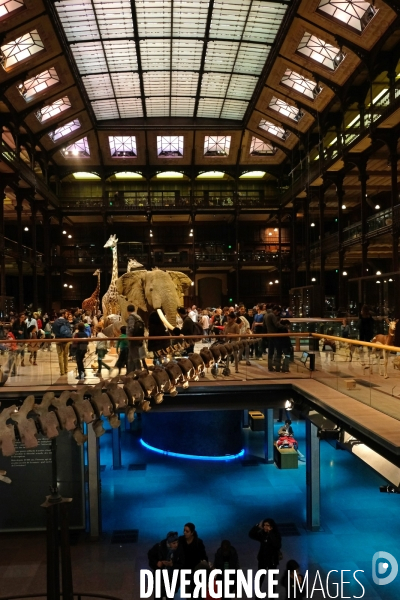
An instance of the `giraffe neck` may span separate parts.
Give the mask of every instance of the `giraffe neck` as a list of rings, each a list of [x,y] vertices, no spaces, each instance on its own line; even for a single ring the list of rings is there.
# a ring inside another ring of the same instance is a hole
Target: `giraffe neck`
[[[115,283],[115,282],[118,278],[118,263],[117,250],[117,246],[112,247],[113,259],[112,278],[111,283]]]
[[[98,273],[98,277],[97,286],[93,295],[94,295],[94,298],[98,298],[99,297],[100,289],[100,273]]]

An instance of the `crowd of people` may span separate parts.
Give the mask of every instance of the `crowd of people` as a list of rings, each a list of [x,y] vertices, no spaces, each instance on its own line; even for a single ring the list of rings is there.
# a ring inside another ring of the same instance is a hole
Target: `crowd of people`
[[[214,557],[214,561],[210,562],[203,540],[199,538],[195,525],[191,522],[184,524],[183,533],[180,537],[177,531],[170,531],[164,539],[154,545],[148,552],[149,567],[154,571],[165,568],[169,574],[171,582],[174,571],[188,568],[192,573],[192,581],[191,586],[193,590],[193,573],[199,569],[204,569],[210,572],[214,569],[219,569],[222,573],[215,579],[223,581],[223,574],[225,570],[236,570],[240,568],[238,553],[229,540],[223,540]],[[264,570],[277,569],[282,558],[281,537],[278,526],[273,519],[267,517],[252,527],[248,534],[251,539],[259,543],[259,548],[257,556],[257,564],[258,570]],[[282,575],[281,584],[286,592],[286,598],[304,598],[303,592],[296,589],[296,596],[294,595],[295,573],[297,581],[301,584],[303,580],[298,562],[292,559],[287,562],[286,568]],[[166,598],[165,588],[162,583],[160,595],[154,596],[158,598]],[[260,576],[260,587],[263,583],[265,575]],[[221,597],[225,597],[223,591]]]

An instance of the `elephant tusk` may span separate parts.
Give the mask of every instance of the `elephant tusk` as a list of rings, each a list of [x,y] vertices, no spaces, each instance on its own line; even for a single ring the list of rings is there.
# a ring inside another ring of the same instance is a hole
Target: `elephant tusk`
[[[174,328],[168,321],[165,316],[161,309],[157,309],[157,312],[160,318],[163,323],[168,329],[172,331]]]

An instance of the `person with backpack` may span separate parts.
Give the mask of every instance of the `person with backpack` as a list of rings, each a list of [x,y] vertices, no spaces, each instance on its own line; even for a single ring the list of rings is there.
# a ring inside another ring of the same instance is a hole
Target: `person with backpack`
[[[128,345],[129,350],[128,353],[128,364],[127,373],[130,373],[136,370],[141,370],[142,366],[141,359],[145,357],[144,344],[144,340],[129,340]],[[128,337],[144,337],[145,329],[144,323],[140,316],[136,313],[134,305],[131,304],[127,306],[128,317],[127,320],[127,329]]]
[[[75,357],[77,366],[78,374],[77,378],[79,381],[83,381],[85,377],[85,370],[83,360],[88,348],[87,333],[85,329],[84,323],[80,322],[77,327],[77,331],[74,335],[74,344],[76,344],[76,348]]]
[[[53,331],[55,338],[65,338],[66,342],[56,342],[56,349],[58,357],[60,371],[60,375],[63,376],[68,373],[68,363],[69,349],[71,342],[67,340],[72,337],[71,327],[66,317],[66,309],[61,309],[58,314],[58,318],[53,322]]]

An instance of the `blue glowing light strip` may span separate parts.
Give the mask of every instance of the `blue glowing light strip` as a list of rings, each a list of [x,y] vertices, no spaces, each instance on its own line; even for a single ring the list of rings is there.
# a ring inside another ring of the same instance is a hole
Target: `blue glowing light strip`
[[[182,458],[195,460],[212,461],[228,461],[236,459],[244,456],[244,448],[239,453],[234,455],[214,456],[201,456],[185,454],[168,451],[162,450],[149,445],[142,439],[140,439],[140,443],[146,448],[154,452],[164,455],[177,457]]]

